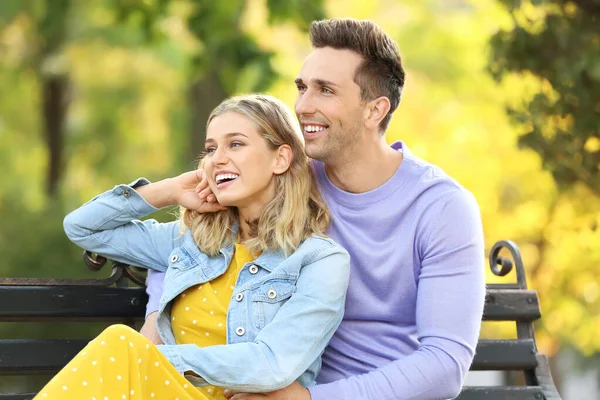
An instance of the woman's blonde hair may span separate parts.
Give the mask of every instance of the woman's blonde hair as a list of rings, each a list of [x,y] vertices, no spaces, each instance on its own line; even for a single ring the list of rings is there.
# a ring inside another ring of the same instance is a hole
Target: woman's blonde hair
[[[323,236],[330,222],[329,212],[317,188],[310,162],[304,151],[304,141],[297,122],[285,104],[271,96],[254,94],[229,98],[214,109],[208,118],[207,127],[214,118],[228,112],[234,112],[246,117],[255,123],[258,131],[273,151],[286,143],[291,147],[293,155],[289,168],[286,172],[274,176],[276,196],[268,203],[259,218],[254,221],[248,221],[251,227],[250,238],[244,242],[250,252],[257,254],[265,250],[272,251],[282,250],[286,256],[294,252],[302,241],[314,233]],[[236,207],[230,207],[225,211],[210,213],[200,213],[191,209],[180,208],[180,222],[182,230],[190,229],[196,243],[202,252],[212,256],[219,254],[220,249],[236,241],[232,228],[239,220]],[[205,159],[203,158],[198,165],[202,167]]]

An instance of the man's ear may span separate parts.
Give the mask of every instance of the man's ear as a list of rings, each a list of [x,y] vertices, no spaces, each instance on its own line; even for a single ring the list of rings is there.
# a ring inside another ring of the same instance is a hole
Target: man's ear
[[[286,144],[280,146],[277,150],[275,165],[273,172],[278,175],[282,174],[288,170],[292,162],[293,158],[293,152],[290,146]]]
[[[366,126],[371,129],[376,129],[385,116],[387,115],[391,107],[389,99],[384,96],[382,96],[367,103],[367,118],[365,122]]]

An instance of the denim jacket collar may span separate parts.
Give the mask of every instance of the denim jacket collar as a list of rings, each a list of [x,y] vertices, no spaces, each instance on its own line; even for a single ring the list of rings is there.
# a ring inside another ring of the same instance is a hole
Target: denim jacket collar
[[[187,236],[183,242],[183,246],[193,260],[197,260],[198,264],[203,267],[207,280],[209,280],[223,272],[223,266],[227,267],[230,263],[234,253],[234,243],[230,244],[222,248],[219,256],[209,257],[202,253],[196,244],[190,231],[188,230],[183,234]],[[273,252],[264,251],[253,263],[270,272],[280,264],[286,257],[282,250],[278,250]],[[239,223],[235,222],[231,229],[233,237],[237,237],[239,230]]]

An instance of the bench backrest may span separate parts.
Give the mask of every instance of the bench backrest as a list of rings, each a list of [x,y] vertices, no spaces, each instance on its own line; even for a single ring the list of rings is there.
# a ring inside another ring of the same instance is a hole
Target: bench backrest
[[[458,399],[463,400],[485,399],[490,400],[503,399],[526,400],[561,399],[552,381],[546,357],[538,353],[535,341],[533,322],[541,317],[538,295],[536,291],[527,289],[524,269],[517,246],[513,242],[503,241],[497,243],[490,252],[490,266],[496,275],[505,276],[516,266],[517,283],[488,284],[483,321],[513,321],[516,325],[517,339],[479,340],[471,370],[522,371],[524,378],[525,386],[465,387]],[[52,280],[13,278],[0,278],[0,322],[99,321],[110,323],[124,323],[131,326],[143,319],[147,297],[143,286],[129,287],[128,280],[143,284],[143,278],[130,267],[113,262],[112,276],[104,280]],[[86,345],[89,339],[73,338],[49,339],[22,339],[0,339],[0,375],[19,375],[52,374],[58,371]],[[87,252],[84,257],[90,269],[98,269],[107,262],[100,257],[94,258]],[[34,394],[0,394],[0,399],[23,400],[33,398]],[[502,248],[507,248],[514,260],[498,256]]]
[[[463,400],[485,399],[490,400],[503,399],[526,400],[559,400],[560,396],[553,382],[546,357],[538,352],[535,338],[533,322],[542,317],[537,291],[527,289],[525,270],[517,245],[510,241],[500,241],[493,246],[489,255],[489,262],[492,272],[498,276],[506,276],[515,268],[517,283],[496,283],[487,285],[483,321],[506,321],[516,323],[516,339],[479,339],[474,360],[470,369],[474,371],[520,371],[523,375],[524,386],[503,386],[465,387],[458,399]],[[500,252],[504,249],[509,251],[511,258],[501,257]]]

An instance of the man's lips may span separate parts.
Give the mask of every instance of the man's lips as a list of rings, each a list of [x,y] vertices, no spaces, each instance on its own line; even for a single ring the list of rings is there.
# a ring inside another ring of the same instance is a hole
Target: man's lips
[[[302,128],[304,136],[308,138],[317,136],[321,134],[327,130],[329,126],[321,124],[303,123]]]

